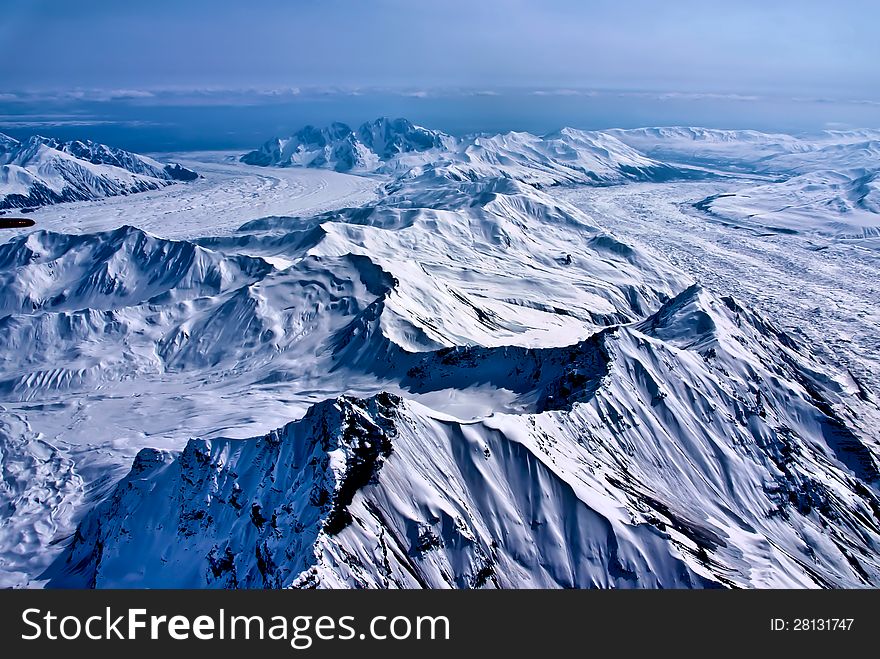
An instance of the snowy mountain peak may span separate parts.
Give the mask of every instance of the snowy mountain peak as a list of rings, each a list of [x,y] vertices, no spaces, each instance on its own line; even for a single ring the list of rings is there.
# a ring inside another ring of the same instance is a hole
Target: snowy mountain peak
[[[650,334],[673,344],[678,344],[683,340],[692,346],[696,342],[704,343],[716,339],[717,319],[711,310],[715,303],[707,292],[698,284],[694,284],[689,287],[667,302],[641,325]]]
[[[880,498],[857,479],[877,479],[876,466],[867,448],[836,430],[821,385],[811,383],[809,357],[774,343],[764,327],[738,307],[691,286],[646,322],[600,333],[584,344],[561,349],[455,348],[436,352],[436,362],[420,372],[449,386],[466,387],[465,373],[541,389],[554,371],[562,376],[552,391],[572,401],[538,414],[500,414],[467,423],[383,392],[367,399],[344,397],[315,404],[303,418],[265,436],[247,440],[191,440],[179,456],[143,451],[113,493],[82,520],[71,545],[45,576],[62,586],[243,587],[708,587],[865,585],[880,579],[880,565],[867,550],[880,540]],[[682,334],[711,333],[705,319],[730,326],[738,341],[713,353],[704,343],[681,341]]]
[[[371,122],[367,122],[360,126],[357,132],[358,139],[382,159],[386,160],[398,154],[416,151],[426,151],[430,149],[439,149],[452,146],[454,140],[449,136],[439,132],[416,126],[404,118],[391,119],[383,117]]]
[[[244,155],[240,160],[248,164],[264,166],[293,166],[326,167],[341,171],[366,171],[376,169],[382,162],[396,155],[444,148],[450,146],[454,140],[445,134],[416,126],[404,118],[392,119],[383,117],[370,122],[366,122],[355,130],[343,123],[335,122],[324,128],[306,126],[288,138],[276,138],[265,143],[260,149]]]
[[[313,406],[304,418],[252,441],[192,439],[176,459],[166,453],[145,448],[137,455],[130,472],[110,496],[81,527],[69,549],[68,560],[54,568],[53,585],[84,584],[95,588],[125,580],[129,565],[136,563],[143,567],[138,586],[167,584],[171,570],[176,573],[175,581],[195,587],[283,587],[316,563],[315,542],[341,533],[353,520],[349,507],[360,490],[376,482],[384,463],[392,452],[400,398],[386,393],[365,400],[345,396]],[[175,524],[166,530],[178,538],[172,545],[164,545],[166,512],[151,505],[161,500],[174,511]],[[122,527],[134,529],[131,543],[115,544]],[[93,543],[99,537],[113,538],[107,546],[97,548]],[[151,542],[139,532],[145,527],[155,528]],[[126,519],[113,517],[111,510],[127,510]],[[189,551],[196,551],[197,561],[187,557]]]
[[[198,174],[178,164],[162,164],[150,158],[90,141],[63,141],[34,135],[23,143],[0,135],[0,209],[34,207],[48,204],[88,200],[158,189],[175,182],[196,180]]]
[[[0,133],[0,159],[8,153],[20,145],[19,141],[7,135]]]
[[[566,129],[542,136],[518,132],[452,141],[403,120],[380,119],[356,128],[336,123],[268,143],[265,162],[378,172],[364,179],[325,171],[258,170],[233,162],[206,164],[210,183],[115,203],[89,204],[100,219],[86,226],[75,208],[42,212],[40,226],[84,233],[18,232],[0,247],[0,509],[11,511],[0,534],[0,584],[109,587],[494,588],[517,587],[860,587],[880,584],[880,456],[876,430],[880,414],[870,377],[846,368],[829,351],[869,346],[852,329],[876,328],[869,306],[876,265],[862,248],[742,230],[703,215],[728,203],[742,186],[779,178],[761,172],[802,167],[813,157],[836,166],[824,173],[851,214],[877,203],[872,139],[853,134],[842,149],[828,143],[781,142],[680,130],[594,132]],[[1,147],[30,158],[119,169],[126,156],[88,143],[54,144],[35,140]],[[363,180],[385,183],[373,196],[298,213],[294,195]],[[668,164],[712,152],[751,158],[696,184],[615,184],[687,177],[693,170]],[[181,233],[167,210],[192,213],[196,195],[211,209]],[[803,323],[830,291],[846,293],[823,322]],[[676,143],[668,162],[636,141]],[[148,216],[151,233],[118,223]],[[810,276],[820,281],[804,301],[796,298]],[[764,316],[781,311],[787,335]]]

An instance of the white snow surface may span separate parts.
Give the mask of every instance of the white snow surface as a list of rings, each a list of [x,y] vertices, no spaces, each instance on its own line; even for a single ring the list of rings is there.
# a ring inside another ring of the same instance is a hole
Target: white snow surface
[[[592,133],[567,129],[542,137],[519,133],[457,140],[406,123],[381,121],[360,127],[302,131],[298,140],[339,155],[338,139],[356,148],[358,167],[341,158],[246,165],[224,154],[174,154],[174,160],[203,174],[200,180],[127,197],[49,206],[32,213],[35,229],[5,230],[0,256],[0,584],[11,586],[159,587],[860,587],[880,585],[880,440],[875,357],[877,260],[873,232],[829,231],[843,211],[815,200],[811,184],[845,197],[871,227],[876,182],[870,131],[805,138],[689,128]],[[759,188],[785,205],[791,196],[818,209],[811,223],[769,230],[752,217],[729,218],[723,201]],[[803,324],[805,310],[814,306],[823,322]],[[862,170],[864,195],[846,186]]]
[[[206,235],[222,235],[232,233],[245,221],[271,216],[309,215],[345,206],[358,206],[374,198],[384,179],[349,175],[324,170],[253,167],[237,162],[237,155],[229,151],[165,154],[188,168],[197,169],[201,177],[196,181],[130,196],[44,206],[27,215],[42,228],[53,231],[78,233],[111,230],[127,224],[135,224],[140,228],[165,238],[188,239]]]
[[[623,142],[652,156],[681,164],[719,166],[756,175],[761,178],[756,184],[706,198],[701,208],[737,225],[765,230],[830,235],[842,238],[873,238],[880,234],[877,178],[880,174],[880,130],[825,131],[817,135],[796,136],[739,131],[692,128],[655,128],[647,129],[607,131]]]

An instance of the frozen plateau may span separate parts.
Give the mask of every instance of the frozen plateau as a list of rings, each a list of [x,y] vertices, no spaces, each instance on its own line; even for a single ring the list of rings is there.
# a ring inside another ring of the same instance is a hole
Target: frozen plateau
[[[680,127],[455,137],[401,120],[380,119],[357,126],[307,127],[244,154],[211,152],[139,156],[93,143],[0,139],[0,220],[26,210],[35,227],[0,230],[0,587],[387,588],[846,588],[880,585],[880,131],[831,131],[805,136]]]

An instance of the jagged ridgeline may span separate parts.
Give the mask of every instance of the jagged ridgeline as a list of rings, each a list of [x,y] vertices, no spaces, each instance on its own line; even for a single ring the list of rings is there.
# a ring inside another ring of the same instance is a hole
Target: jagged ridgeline
[[[34,135],[23,143],[0,133],[0,210],[18,208],[29,209],[50,204],[98,199],[159,189],[175,182],[192,181],[198,178],[197,173],[176,163],[162,164],[150,158],[89,141],[63,141]]]
[[[640,137],[567,130],[541,137],[520,133],[461,140],[399,120],[381,120],[353,129],[340,124],[304,131],[244,157],[255,164],[362,170],[383,184],[376,201],[304,217],[272,216],[245,223],[236,232],[172,241],[130,226],[78,236],[37,230],[0,244],[0,390],[11,411],[0,426],[0,447],[24,466],[0,505],[22,511],[0,545],[0,558],[23,577],[53,586],[234,588],[337,587],[515,588],[520,587],[860,587],[880,585],[877,421],[880,416],[874,397],[742,302],[700,286],[667,261],[598,229],[597,220],[546,192],[550,184],[602,185],[705,175],[628,146]],[[26,415],[56,409],[90,431],[87,447],[66,453],[29,428]],[[99,411],[124,407],[131,418],[103,427]],[[52,515],[25,502],[53,500]],[[191,440],[168,439],[181,427]]]
[[[641,323],[610,328],[575,346],[552,349],[479,348],[442,350],[417,356],[404,378],[414,392],[493,381],[533,395],[535,412],[463,422],[386,392],[367,399],[343,397],[313,406],[303,419],[253,440],[192,440],[180,455],[144,449],[129,474],[80,525],[64,559],[53,566],[51,585],[233,587],[567,587],[862,586],[876,583],[880,575],[875,549],[880,538],[880,501],[873,490],[878,474],[875,458],[831,407],[837,393],[815,379],[808,353],[730,299],[720,300],[692,286]]]
[[[274,138],[241,158],[242,162],[253,165],[289,167],[294,166],[328,168],[343,172],[369,172],[418,175],[424,165],[462,180],[474,180],[502,176],[540,185],[582,183],[591,184],[620,182],[626,180],[657,180],[704,177],[706,172],[689,167],[670,165],[648,157],[608,133],[584,131],[568,128],[542,136],[519,132],[490,136],[473,136],[457,138],[441,132],[414,125],[406,119],[380,118],[354,129],[343,123],[334,123],[324,128],[309,126],[286,138]]]

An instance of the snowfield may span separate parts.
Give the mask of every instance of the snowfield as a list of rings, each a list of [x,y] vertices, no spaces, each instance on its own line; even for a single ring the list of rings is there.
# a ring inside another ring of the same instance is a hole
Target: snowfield
[[[861,384],[874,395],[880,390],[880,315],[877,280],[880,256],[876,239],[850,238],[803,232],[781,231],[735,223],[694,207],[708,197],[741,189],[742,182],[721,184],[696,183],[640,184],[616,188],[559,190],[559,196],[596,217],[603,217],[603,225],[622,239],[641,244],[713,291],[736,296],[778,322],[825,361],[846,368],[855,379],[850,388],[855,392]],[[785,182],[771,187],[786,189]]]
[[[456,139],[402,120],[378,120],[353,129],[339,123],[271,141],[251,154],[174,154],[167,156],[203,178],[130,196],[46,206],[30,214],[37,227],[0,233],[0,585],[17,587],[429,587],[863,587],[880,585],[880,405],[876,176],[879,169],[871,130],[806,137],[688,128],[593,132],[566,129],[544,136],[517,133]]]
[[[246,221],[273,215],[308,215],[345,206],[358,206],[372,199],[383,180],[312,169],[271,169],[251,167],[236,162],[234,154],[222,152],[171,154],[172,158],[188,167],[197,168],[201,178],[185,184],[130,196],[41,207],[28,215],[41,228],[54,231],[82,233],[114,229],[127,224],[133,224],[158,236],[179,239],[195,238],[206,234],[207,226],[211,235],[231,233]]]

